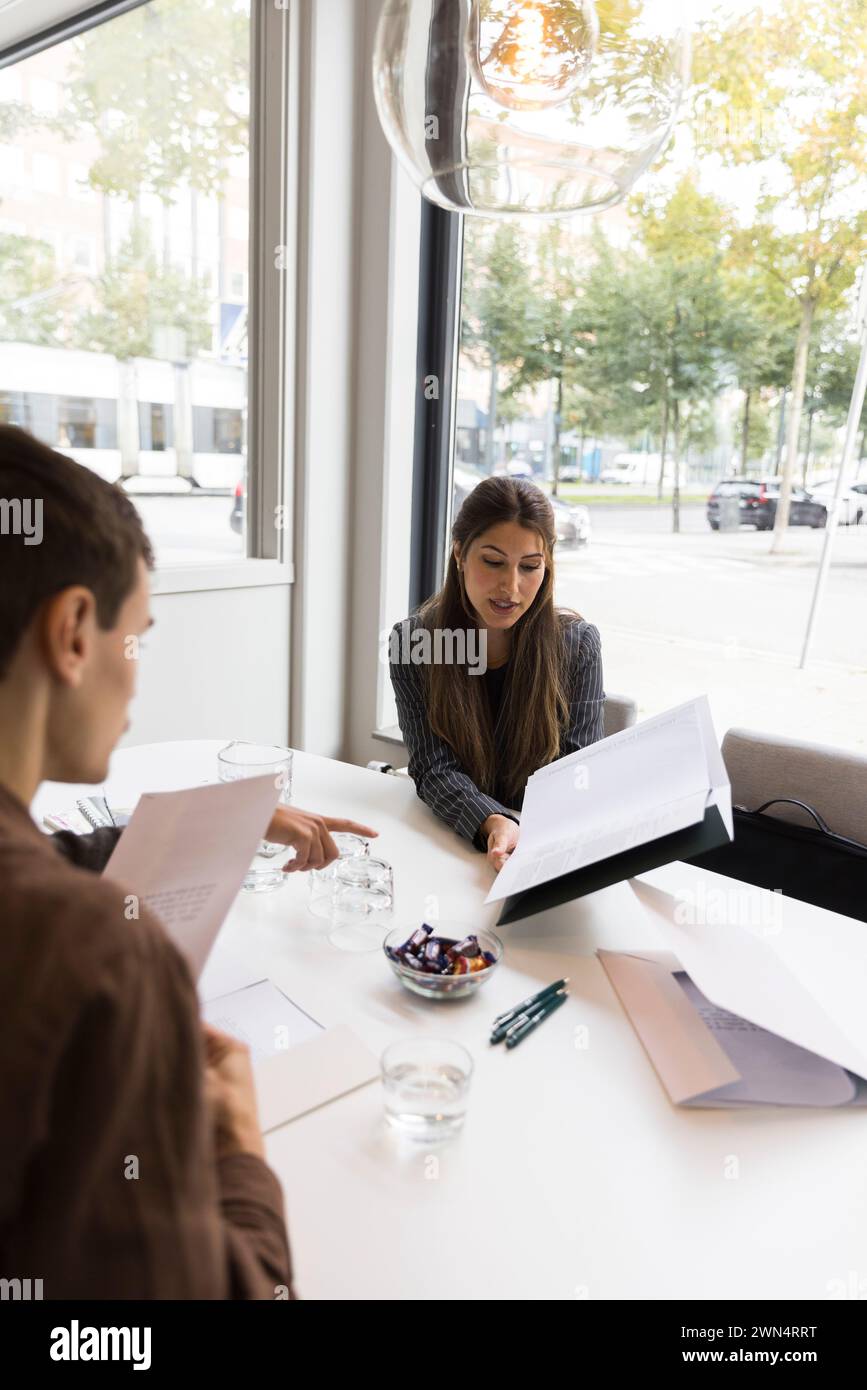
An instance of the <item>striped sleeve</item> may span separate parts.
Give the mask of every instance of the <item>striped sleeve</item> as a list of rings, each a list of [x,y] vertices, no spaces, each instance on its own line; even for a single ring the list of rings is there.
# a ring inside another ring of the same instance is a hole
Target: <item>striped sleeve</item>
[[[569,645],[568,660],[569,669],[574,673],[570,703],[569,727],[561,742],[561,758],[604,738],[603,716],[605,696],[601,652],[601,638],[597,627],[586,622],[572,623],[566,634]]]
[[[390,674],[395,696],[401,733],[409,755],[407,772],[415,785],[418,796],[441,820],[480,849],[484,849],[483,837],[479,834],[481,825],[490,815],[499,814],[517,821],[515,814],[496,800],[480,791],[472,779],[462,768],[451,746],[430,729],[423,687],[423,668],[416,664],[391,661]]]

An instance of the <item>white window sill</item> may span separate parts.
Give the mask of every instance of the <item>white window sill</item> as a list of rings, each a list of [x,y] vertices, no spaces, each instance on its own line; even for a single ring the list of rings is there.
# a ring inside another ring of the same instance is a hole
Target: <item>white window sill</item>
[[[156,569],[152,577],[152,594],[157,595],[222,589],[290,585],[294,582],[294,568],[292,564],[269,559],[240,559],[232,562],[214,565],[192,563]]]
[[[403,740],[399,726],[394,726],[373,730],[371,737],[375,740],[402,747],[404,746]]]

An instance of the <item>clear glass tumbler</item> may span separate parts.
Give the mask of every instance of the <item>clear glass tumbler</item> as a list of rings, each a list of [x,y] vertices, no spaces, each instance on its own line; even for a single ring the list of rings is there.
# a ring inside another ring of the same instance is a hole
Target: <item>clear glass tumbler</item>
[[[233,741],[218,752],[218,775],[220,781],[226,782],[272,774],[279,792],[278,804],[290,804],[292,795],[293,751],[276,745],[263,745]],[[282,865],[292,855],[288,845],[262,840],[243,883],[243,890],[253,892],[272,891],[282,886],[285,880]],[[279,855],[280,861],[274,862]]]
[[[337,866],[340,861],[364,858],[369,857],[369,842],[362,837],[348,832],[335,832],[331,835],[339,853],[339,860],[333,862],[324,869],[312,870],[307,874],[310,898],[308,907],[311,914],[331,921],[332,899]]]
[[[449,1139],[460,1129],[464,1121],[474,1063],[468,1051],[459,1044],[442,1038],[422,1036],[400,1040],[387,1047],[381,1058],[381,1077],[384,1090],[386,1119],[391,1126],[408,1137],[428,1143]]]
[[[335,870],[331,901],[329,942],[339,949],[359,952],[379,949],[392,923],[394,900],[393,869],[385,860],[368,857],[338,861]]]

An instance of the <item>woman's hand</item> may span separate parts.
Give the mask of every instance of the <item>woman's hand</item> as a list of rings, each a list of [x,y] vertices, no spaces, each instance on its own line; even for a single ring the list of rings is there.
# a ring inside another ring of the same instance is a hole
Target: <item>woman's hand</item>
[[[295,849],[295,857],[283,866],[285,872],[299,871],[324,868],[339,857],[337,848],[329,832],[347,832],[367,838],[375,838],[379,834],[374,829],[351,820],[324,816],[281,805],[277,807],[265,834],[264,838],[275,843],[284,844]]]
[[[482,823],[481,832],[487,835],[487,858],[492,867],[499,873],[517,844],[520,827],[513,819],[495,814],[490,816]]]

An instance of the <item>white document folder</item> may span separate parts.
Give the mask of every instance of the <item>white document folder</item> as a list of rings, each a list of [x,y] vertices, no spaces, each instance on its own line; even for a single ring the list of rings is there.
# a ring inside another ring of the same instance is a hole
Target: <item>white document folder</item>
[[[545,766],[529,777],[524,798],[518,844],[494,882],[486,902],[508,901],[498,921],[505,924],[679,858],[687,858],[733,839],[730,786],[713,727],[708,700],[703,695]]]
[[[599,952],[600,959],[670,1096],[676,1103],[700,1105],[743,1105],[761,1100],[761,1084],[753,1095],[744,1079],[752,1064],[775,1098],[765,1103],[820,1105],[864,1104],[867,1076],[867,1012],[864,1008],[867,973],[864,924],[821,909],[794,910],[787,921],[786,902],[762,889],[749,890],[770,900],[775,910],[763,914],[765,925],[739,921],[736,911],[726,921],[708,921],[672,894],[636,878],[629,883],[657,932],[663,951]],[[732,1061],[738,1055],[744,1060],[741,1071]]]

